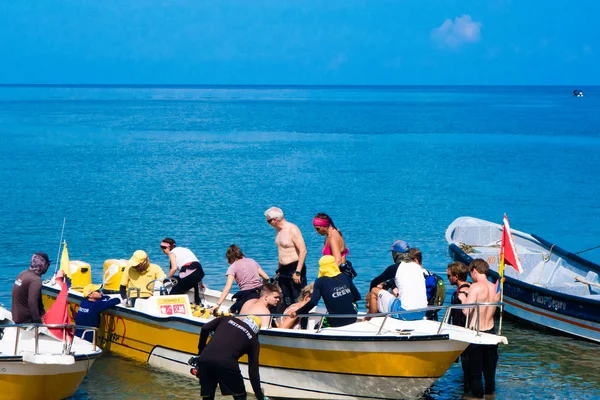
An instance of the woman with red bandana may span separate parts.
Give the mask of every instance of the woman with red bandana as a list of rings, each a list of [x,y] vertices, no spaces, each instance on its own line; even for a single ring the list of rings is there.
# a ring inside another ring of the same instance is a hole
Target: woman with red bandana
[[[341,272],[346,274],[353,279],[357,276],[357,274],[352,265],[352,263],[347,260],[347,256],[349,253],[349,249],[345,247],[345,242],[342,233],[334,224],[330,216],[324,213],[317,213],[313,220],[313,225],[317,233],[323,236],[326,236],[322,253],[323,256],[328,255],[334,256],[336,265],[338,265]]]

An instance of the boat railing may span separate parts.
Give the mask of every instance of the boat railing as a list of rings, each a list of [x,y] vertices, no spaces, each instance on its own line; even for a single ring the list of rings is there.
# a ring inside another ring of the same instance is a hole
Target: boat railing
[[[16,328],[16,333],[14,351],[14,356],[18,356],[18,349],[21,336],[21,332],[25,330],[29,331],[33,329],[34,333],[34,354],[36,355],[40,354],[39,347],[40,334],[42,333],[41,328],[52,329],[58,329],[62,330],[62,339],[60,339],[62,344],[61,355],[71,354],[71,351],[73,342],[72,337],[69,333],[75,334],[75,330],[83,330],[81,337],[85,337],[86,333],[92,333],[92,341],[91,343],[94,349],[96,348],[96,337],[98,328],[94,327],[71,324],[4,324],[0,326],[3,329],[12,328]]]
[[[483,302],[479,303],[462,304],[443,306],[431,306],[417,309],[387,312],[383,313],[361,314],[336,314],[320,313],[298,314],[295,317],[302,318],[319,318],[317,333],[321,332],[324,327],[324,319],[347,318],[357,318],[358,316],[366,318],[382,318],[384,319],[376,335],[380,335],[388,319],[391,317],[410,314],[423,313],[430,311],[436,312],[444,309],[444,314],[440,322],[437,334],[440,334],[444,326],[448,324],[448,320],[450,316],[450,311],[454,309],[475,309],[475,323],[472,330],[475,330],[478,336],[480,335],[480,317],[481,307],[495,306],[500,308],[502,312],[505,304],[501,302]],[[290,317],[290,314],[252,314],[257,317],[266,316],[270,318],[268,329],[273,325],[273,318]],[[238,317],[243,317],[251,314],[239,314]],[[498,335],[501,335],[501,325],[498,331]]]

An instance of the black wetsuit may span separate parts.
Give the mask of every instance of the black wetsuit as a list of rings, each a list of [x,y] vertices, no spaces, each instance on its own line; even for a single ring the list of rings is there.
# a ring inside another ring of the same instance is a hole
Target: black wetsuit
[[[277,313],[282,313],[288,307],[296,302],[300,294],[300,291],[307,285],[306,270],[306,265],[304,264],[301,270],[300,282],[298,285],[292,280],[298,264],[298,261],[296,261],[285,265],[279,264],[277,272],[277,281],[282,291],[283,298],[277,309]]]
[[[462,361],[467,364],[468,381],[465,381],[465,388],[466,393],[478,398],[488,395],[494,394],[495,390],[495,376],[498,359],[498,345],[470,344],[467,349],[463,352]],[[495,328],[481,332],[495,334]],[[482,385],[482,374],[484,383]]]
[[[258,360],[260,347],[257,336],[248,326],[238,318],[230,317],[220,317],[209,322],[202,327],[198,344],[199,364],[199,374],[202,399],[214,399],[217,383],[220,387],[222,394],[226,396],[230,395],[237,399],[246,399],[246,392],[243,379],[238,362],[239,358],[246,354],[248,355],[248,371],[251,384],[256,397],[260,400],[264,399],[260,384]],[[209,334],[215,331],[208,345],[206,344]]]
[[[472,349],[470,344],[460,357],[463,373],[464,393],[470,393],[470,375],[469,371],[470,363],[469,356]],[[449,322],[454,325],[464,327],[466,327],[467,316],[463,313],[463,309],[458,308],[450,310],[450,317]],[[451,298],[451,305],[462,304],[458,296],[462,293],[466,296],[468,295],[468,291],[461,290],[470,287],[470,283],[467,282],[459,286],[453,294]]]
[[[355,314],[358,312],[352,303],[361,299],[360,294],[348,275],[341,273],[334,277],[320,277],[315,281],[313,293],[309,302],[301,308],[297,310],[297,314],[307,314],[311,309],[317,305],[320,298],[322,297],[329,314]],[[356,322],[356,317],[352,318],[328,318],[328,322],[331,327],[338,327],[347,325]]]
[[[372,289],[381,283],[391,280],[394,280],[395,277],[400,263],[396,263],[389,266],[378,276],[373,279],[370,284],[370,290]]]

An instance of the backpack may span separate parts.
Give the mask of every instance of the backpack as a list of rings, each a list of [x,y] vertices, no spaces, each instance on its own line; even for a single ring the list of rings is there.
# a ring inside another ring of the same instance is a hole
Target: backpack
[[[443,279],[438,275],[434,273],[433,274],[426,270],[424,273],[425,280],[428,305],[433,306],[441,306],[445,299],[445,285]]]

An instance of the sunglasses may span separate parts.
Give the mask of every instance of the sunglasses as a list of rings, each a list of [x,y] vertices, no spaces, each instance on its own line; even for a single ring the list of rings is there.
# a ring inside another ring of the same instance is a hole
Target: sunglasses
[[[170,247],[161,245],[160,248],[163,249],[167,249]]]
[[[266,222],[270,223],[275,220],[277,219],[273,218],[270,218],[266,220],[268,221]]]

